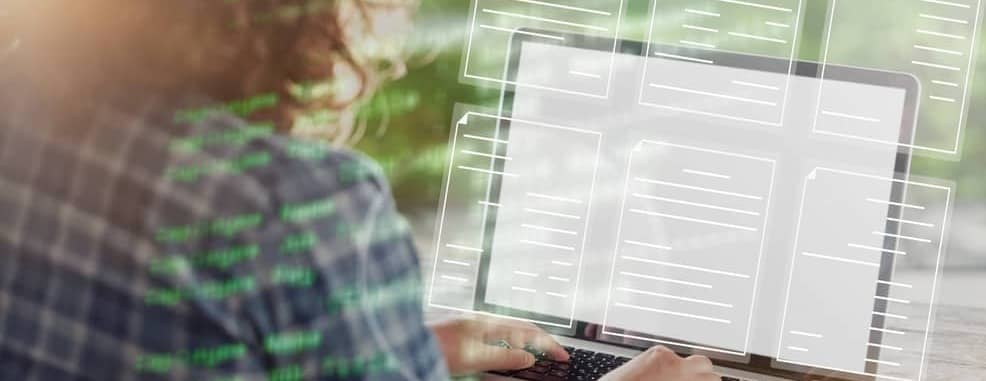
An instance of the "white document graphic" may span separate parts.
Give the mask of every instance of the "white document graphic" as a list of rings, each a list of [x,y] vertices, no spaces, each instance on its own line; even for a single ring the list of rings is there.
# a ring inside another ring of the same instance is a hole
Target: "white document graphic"
[[[584,60],[576,54],[568,57],[556,57],[543,63],[542,69],[547,75],[532,77],[520,84],[507,79],[505,63],[511,53],[509,49],[511,39],[516,34],[535,41],[561,44],[568,43],[566,33],[601,38],[615,55],[625,0],[590,0],[570,1],[548,0],[474,0],[463,68],[463,78],[482,84],[496,84],[507,83],[593,97],[607,98],[612,72],[612,58],[604,62]]]
[[[818,102],[819,113],[814,128],[816,133],[845,137],[869,142],[898,145],[898,140],[888,139],[872,126],[882,120],[878,110],[861,109],[853,112],[840,112],[837,108],[846,104],[868,105],[865,93],[847,97],[844,93],[828,91],[826,71],[830,65],[846,65],[912,73],[921,80],[923,93],[920,102],[920,113],[913,147],[923,151],[941,154],[957,154],[959,149],[969,104],[969,87],[976,56],[976,45],[983,4],[982,0],[927,0],[908,2],[904,7],[882,0],[832,0],[823,62],[822,89]],[[867,36],[860,36],[858,31],[878,27],[883,31]],[[899,39],[890,43],[880,40],[886,36],[894,36]],[[888,12],[886,7],[895,7],[894,11]],[[901,17],[901,10],[909,11]]]
[[[640,99],[641,104],[707,116],[780,127],[784,118],[802,10],[802,0],[714,0],[688,1],[654,0],[649,38],[649,43],[654,44],[647,49],[648,60],[642,80]],[[728,57],[708,55],[708,51],[723,51],[753,54],[778,58],[770,67],[761,67],[760,71],[693,68],[685,71],[683,62],[730,67]],[[680,18],[682,22],[670,30],[658,30],[654,27],[658,18],[664,20],[672,17]]]
[[[937,277],[929,276],[919,283],[905,283],[894,278],[892,263],[908,256],[931,256],[939,265],[948,207],[951,196],[951,188],[897,179],[890,179],[828,168],[817,168],[806,180],[801,206],[796,243],[780,335],[777,358],[781,361],[803,365],[874,375],[881,379],[904,381],[921,380]],[[915,315],[913,305],[921,305],[923,312]],[[870,372],[854,372],[855,369],[875,369]],[[937,276],[937,267],[928,271]]]
[[[456,283],[475,286],[478,266],[487,246],[497,254],[490,259],[484,302],[547,315],[552,319],[524,319],[545,324],[567,327],[572,325],[584,244],[600,151],[601,133],[580,129],[469,112],[457,123],[448,185],[454,188],[480,188],[469,197],[457,201],[480,209],[484,223],[463,239],[447,232],[456,229],[443,209],[432,289],[455,289]],[[544,161],[544,154],[563,153],[583,160]],[[433,301],[436,307],[469,309],[445,304]]]
[[[603,331],[615,335],[628,335],[620,329],[631,329],[654,337],[632,337],[641,339],[737,354],[747,353],[748,337],[774,175],[774,162],[769,159],[664,142],[642,141],[632,152],[626,180],[622,214],[614,257],[612,280]],[[688,343],[704,343],[699,347]]]

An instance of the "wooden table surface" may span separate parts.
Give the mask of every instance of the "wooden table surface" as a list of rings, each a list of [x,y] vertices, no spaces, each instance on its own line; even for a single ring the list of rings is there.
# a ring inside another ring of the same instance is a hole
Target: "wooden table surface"
[[[927,362],[926,381],[986,381],[986,309],[943,305],[938,307],[929,342],[929,347],[926,353]],[[918,327],[904,327],[909,332],[924,332]],[[912,308],[922,308],[926,310],[927,306],[916,305]],[[915,340],[921,335],[911,335]],[[914,343],[916,348],[918,343]]]

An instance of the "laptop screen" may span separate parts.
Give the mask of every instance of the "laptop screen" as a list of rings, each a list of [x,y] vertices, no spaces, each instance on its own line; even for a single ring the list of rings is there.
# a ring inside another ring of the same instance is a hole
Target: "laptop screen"
[[[867,144],[823,133],[832,130],[862,129],[884,141],[908,141],[913,123],[917,84],[907,75],[812,65],[760,57],[658,48],[626,43],[610,46],[593,42],[560,44],[527,37],[516,43],[499,116],[469,112],[461,123],[487,118],[497,120],[486,139],[496,162],[486,173],[495,179],[482,202],[488,213],[479,299],[483,309],[579,334],[590,326],[597,340],[640,347],[662,344],[742,364],[759,357],[771,358],[774,367],[799,370],[808,367],[865,375],[876,371],[880,347],[887,347],[886,294],[897,284],[890,278],[897,239],[891,220],[901,220],[901,199],[908,158],[896,145]]]

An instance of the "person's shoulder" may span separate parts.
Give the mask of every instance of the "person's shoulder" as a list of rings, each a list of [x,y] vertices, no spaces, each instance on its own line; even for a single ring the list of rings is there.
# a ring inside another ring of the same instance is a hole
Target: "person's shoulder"
[[[381,200],[390,200],[390,190],[384,173],[381,168],[375,161],[363,154],[350,149],[332,146],[320,141],[303,139],[282,135],[275,135],[257,142],[256,148],[269,154],[270,162],[268,166],[247,174],[252,180],[265,188],[273,203],[289,203],[330,198],[334,199],[336,204],[346,204],[354,208],[360,208]]]
[[[263,142],[272,154],[272,169],[276,174],[280,186],[301,185],[317,186],[325,190],[343,191],[355,188],[368,188],[386,192],[388,187],[383,170],[374,160],[359,152],[346,148],[331,146],[321,141],[309,140],[286,136],[275,136]]]
[[[248,122],[233,118],[217,117],[206,120],[194,127],[193,132],[175,140],[172,144],[173,151],[195,154],[177,158],[178,161],[191,160],[192,166],[178,166],[170,172],[170,177],[177,181],[191,183],[213,180],[253,183],[270,191],[290,191],[307,188],[316,188],[321,192],[334,192],[360,187],[369,187],[384,191],[387,187],[382,170],[373,160],[353,150],[333,146],[321,141],[296,138],[277,131],[270,122]]]
[[[263,122],[253,123],[229,116],[218,116],[203,120],[173,138],[168,148],[170,152],[157,193],[169,201],[155,210],[154,226],[172,225],[191,216],[209,218],[259,214],[265,221],[292,210],[309,211],[331,205],[332,213],[365,209],[376,203],[392,204],[391,193],[383,172],[373,160],[357,152],[312,140],[304,140],[284,135],[274,130],[273,125]]]

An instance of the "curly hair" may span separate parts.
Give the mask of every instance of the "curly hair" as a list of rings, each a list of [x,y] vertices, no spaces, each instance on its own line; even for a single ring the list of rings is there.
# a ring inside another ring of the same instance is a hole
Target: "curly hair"
[[[74,88],[96,89],[108,83],[124,83],[143,87],[155,92],[174,95],[195,93],[220,101],[230,101],[268,93],[279,94],[277,106],[259,112],[250,117],[274,122],[279,131],[343,144],[352,136],[356,110],[384,82],[404,75],[407,55],[405,39],[409,34],[418,0],[111,0],[65,1],[21,4],[22,24],[18,28],[25,34],[23,48],[43,47],[45,59],[57,63],[49,68],[49,74],[72,75]],[[65,74],[54,68],[71,69]]]

